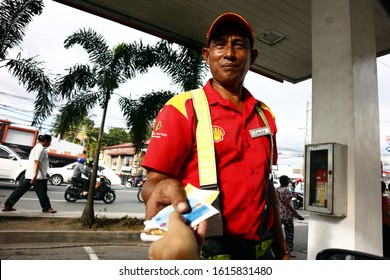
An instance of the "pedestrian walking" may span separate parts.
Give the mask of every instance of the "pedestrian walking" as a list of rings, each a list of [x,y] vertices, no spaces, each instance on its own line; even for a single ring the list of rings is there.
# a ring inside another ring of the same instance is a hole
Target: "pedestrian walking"
[[[30,152],[28,165],[26,170],[25,177],[24,181],[14,190],[4,203],[2,211],[13,211],[17,210],[13,207],[26,192],[33,186],[36,193],[39,199],[40,204],[42,208],[42,212],[54,213],[58,212],[51,208],[51,204],[49,198],[47,194],[47,182],[50,177],[49,170],[49,158],[47,152],[45,148],[49,147],[53,138],[49,135],[45,134],[46,135],[38,135],[38,142]]]
[[[294,231],[295,233],[293,218],[294,216],[300,220],[304,220],[304,218],[295,210],[291,204],[291,199],[293,195],[288,187],[290,182],[290,178],[286,175],[282,175],[279,179],[280,183],[280,187],[277,188],[277,192],[279,200],[279,204],[281,223],[284,228],[285,236],[288,249],[289,253],[289,256],[293,258],[296,257],[293,253],[294,243]]]

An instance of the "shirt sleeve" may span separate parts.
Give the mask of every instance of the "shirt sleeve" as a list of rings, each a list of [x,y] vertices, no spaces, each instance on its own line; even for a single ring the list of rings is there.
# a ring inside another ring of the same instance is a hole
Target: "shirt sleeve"
[[[158,115],[156,119],[150,143],[148,149],[142,162],[142,166],[148,169],[156,170],[177,177],[181,168],[192,150],[195,142],[194,139],[194,114],[191,101],[189,97],[178,95],[174,97],[166,104]]]

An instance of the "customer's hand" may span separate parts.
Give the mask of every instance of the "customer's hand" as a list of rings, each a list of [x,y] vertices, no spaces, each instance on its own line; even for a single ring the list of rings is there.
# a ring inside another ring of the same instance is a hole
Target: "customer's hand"
[[[185,191],[182,185],[178,180],[172,179],[166,179],[159,181],[155,186],[148,199],[146,203],[145,219],[148,220],[155,216],[158,212],[167,206],[172,204],[175,210],[180,213],[184,213],[189,210],[189,207],[186,196]],[[150,177],[147,179],[150,180]]]
[[[172,260],[176,259],[179,260],[200,259],[200,250],[204,240],[207,226],[206,221],[200,223],[195,230],[185,224],[185,219],[177,212],[170,213],[168,232],[161,238],[159,240],[152,243],[149,249],[149,258],[153,260]]]
[[[303,218],[300,214],[298,217],[298,220],[304,220],[304,216]]]

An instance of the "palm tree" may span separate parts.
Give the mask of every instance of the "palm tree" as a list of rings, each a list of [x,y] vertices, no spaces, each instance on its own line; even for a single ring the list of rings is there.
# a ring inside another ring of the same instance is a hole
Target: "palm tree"
[[[146,94],[137,100],[133,100],[128,98],[122,97],[119,99],[119,103],[122,109],[125,119],[127,127],[130,128],[133,136],[132,142],[134,146],[136,155],[140,151],[142,147],[148,133],[148,129],[151,124],[157,115],[157,114],[162,107],[170,98],[174,96],[174,93],[167,91],[159,91]]]
[[[51,80],[46,75],[42,67],[42,62],[37,61],[34,57],[26,58],[22,58],[20,53],[14,58],[8,58],[9,51],[18,46],[22,41],[28,25],[32,20],[33,16],[41,14],[43,9],[44,5],[42,0],[5,0],[0,3],[0,68],[8,68],[8,71],[26,88],[27,92],[31,92],[36,93],[36,99],[34,103],[34,110],[32,126],[38,125],[50,115],[54,106],[54,100],[53,102],[54,93]]]
[[[179,46],[177,51],[172,46],[172,44],[165,41],[160,41],[155,48],[155,52],[157,56],[157,65],[167,74],[171,77],[173,82],[181,87],[182,90],[186,91],[198,88],[202,86],[205,77],[208,69],[208,67],[204,60],[200,49],[183,46]]]
[[[167,74],[171,77],[173,82],[180,86],[181,90],[186,91],[198,88],[202,86],[208,68],[203,58],[200,50],[183,46],[179,46],[177,50],[173,48],[172,44],[162,39],[153,49],[156,62],[156,66],[158,66]],[[148,128],[156,117],[162,106],[175,94],[168,91],[161,91],[159,92],[153,92],[146,94],[137,100],[133,100],[123,97],[119,100],[126,121],[126,125],[130,128],[133,134],[133,142],[136,152],[139,152],[142,147],[148,132]]]
[[[64,45],[67,49],[78,43],[88,53],[91,65],[87,64],[82,65],[78,64],[69,69],[67,74],[59,78],[56,83],[59,95],[69,100],[60,110],[60,112],[56,119],[58,132],[61,134],[65,132],[69,126],[74,126],[82,121],[88,112],[98,104],[103,109],[103,113],[94,158],[94,165],[92,173],[88,199],[81,218],[81,223],[85,226],[91,227],[94,222],[93,195],[94,194],[99,156],[108,104],[112,95],[119,85],[134,77],[138,73],[145,73],[155,62],[148,45],[144,46],[142,42],[129,44],[120,44],[110,50],[104,38],[91,29],[80,29],[68,37],[65,41]]]
[[[58,136],[62,139],[64,139],[70,142],[77,143],[81,145],[86,146],[86,144],[90,142],[89,139],[94,129],[94,123],[91,119],[91,117],[96,115],[91,115],[93,116],[85,116],[79,124],[78,122],[76,126],[69,126],[66,131],[61,134],[59,133],[58,124],[55,124],[53,131],[55,136],[57,137]],[[97,139],[96,139],[92,141],[97,141]]]

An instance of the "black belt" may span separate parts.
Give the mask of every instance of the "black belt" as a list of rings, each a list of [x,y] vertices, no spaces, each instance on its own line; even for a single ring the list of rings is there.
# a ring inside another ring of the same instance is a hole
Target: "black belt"
[[[205,259],[214,260],[250,260],[260,259],[266,256],[266,259],[271,257],[266,255],[270,248],[270,246],[273,240],[272,239],[261,242],[257,241],[231,237],[227,236],[217,236],[215,237],[207,237],[203,246],[201,254],[201,258]]]

